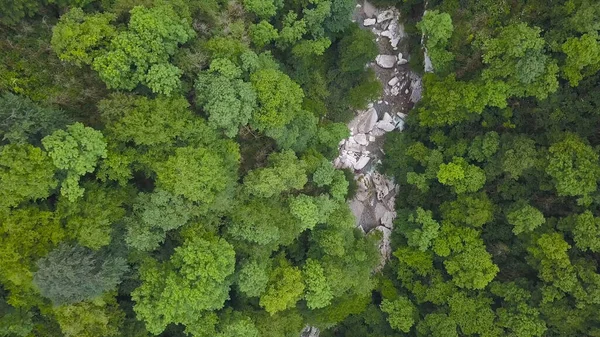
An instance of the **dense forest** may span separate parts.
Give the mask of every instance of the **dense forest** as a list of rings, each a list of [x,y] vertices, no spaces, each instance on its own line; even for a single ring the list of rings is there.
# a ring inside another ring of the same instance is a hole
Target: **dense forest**
[[[376,36],[352,18],[357,2],[350,0],[0,0],[0,336],[133,337],[298,337],[306,326],[318,327],[321,337],[470,336],[600,336],[600,195],[597,184],[600,177],[600,2],[591,0],[376,0],[374,5],[400,9],[412,51],[407,66],[423,75],[423,98],[408,114],[405,131],[386,134],[385,157],[378,169],[399,184],[391,257],[380,271],[379,234],[360,231],[348,204],[357,189],[352,170],[336,170],[331,162],[338,154],[338,144],[351,133],[345,124],[379,97],[383,87],[368,64],[378,55]],[[434,69],[424,73],[424,62]]]

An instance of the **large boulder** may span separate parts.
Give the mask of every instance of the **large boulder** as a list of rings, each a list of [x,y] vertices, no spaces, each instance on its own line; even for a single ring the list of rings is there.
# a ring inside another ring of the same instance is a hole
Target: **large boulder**
[[[395,66],[397,61],[397,57],[394,55],[378,55],[376,58],[376,64],[382,68],[390,69],[394,67]]]
[[[378,118],[377,112],[374,108],[370,108],[364,114],[358,124],[357,129],[358,133],[362,133],[365,134],[370,132],[374,127],[377,122]]]
[[[367,1],[365,0],[362,7],[364,13],[367,18],[373,18],[376,16],[377,10],[374,6]]]
[[[372,18],[368,18],[363,21],[363,25],[366,27],[375,25],[376,23],[376,19]]]

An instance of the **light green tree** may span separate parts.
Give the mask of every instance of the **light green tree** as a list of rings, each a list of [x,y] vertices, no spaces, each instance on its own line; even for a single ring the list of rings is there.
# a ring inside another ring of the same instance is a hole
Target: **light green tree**
[[[160,334],[170,323],[183,324],[190,330],[197,330],[201,328],[203,319],[210,318],[210,312],[223,308],[225,302],[229,297],[229,291],[231,280],[229,276],[233,274],[235,265],[235,252],[232,246],[223,239],[197,237],[185,241],[181,247],[176,248],[174,253],[168,262],[159,263],[155,261],[147,261],[140,270],[141,285],[131,293],[137,317],[145,322],[147,330],[154,334]]]
[[[43,139],[42,144],[47,151],[55,166],[66,173],[66,177],[61,183],[61,194],[66,197],[72,202],[83,196],[84,189],[79,186],[79,180],[81,176],[87,173],[93,172],[99,159],[107,157],[106,143],[101,132],[85,126],[80,123],[76,123],[67,127],[66,131],[64,130],[58,130]]]
[[[36,147],[26,144],[21,145],[8,145],[0,148],[0,183],[2,187],[0,190],[0,205],[10,207],[17,206],[21,201],[41,199],[48,197],[52,191],[59,184],[55,177],[55,168],[46,152]]]

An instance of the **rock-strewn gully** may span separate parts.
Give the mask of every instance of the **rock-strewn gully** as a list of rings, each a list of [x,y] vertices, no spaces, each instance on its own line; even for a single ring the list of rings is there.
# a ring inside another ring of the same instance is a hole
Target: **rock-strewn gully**
[[[383,155],[383,136],[389,132],[399,132],[403,131],[406,114],[421,97],[421,78],[409,69],[405,55],[408,55],[406,36],[399,12],[396,8],[377,9],[367,1],[357,4],[354,19],[363,29],[371,30],[376,36],[379,53],[375,60],[367,65],[374,70],[384,89],[381,97],[376,101],[369,104],[366,110],[357,112],[356,116],[348,125],[351,133],[350,137],[339,143],[339,155],[334,161],[335,168],[349,168],[354,170],[358,188],[357,194],[349,203],[356,218],[357,226],[367,233],[374,230],[381,231],[383,236],[380,246],[383,267],[390,254],[389,239],[396,214],[394,205],[398,187],[391,179],[376,171]]]
[[[399,12],[396,8],[378,9],[365,0],[357,3],[353,20],[359,24],[361,28],[371,30],[376,36],[379,54],[374,61],[366,65],[374,70],[384,89],[382,95],[377,101],[369,103],[366,110],[357,112],[355,117],[348,125],[351,135],[339,143],[339,155],[334,161],[334,166],[340,169],[349,168],[354,171],[358,187],[356,195],[350,202],[351,209],[356,218],[356,225],[366,233],[379,230],[383,235],[379,246],[382,258],[378,271],[383,267],[391,254],[390,237],[396,215],[395,208],[395,196],[400,191],[392,179],[378,172],[377,167],[383,156],[383,136],[389,132],[401,132],[404,128],[404,121],[411,107],[421,99],[421,77],[409,69],[405,55],[408,55],[406,36]],[[306,327],[302,335],[306,337],[318,337],[320,331],[314,327]]]

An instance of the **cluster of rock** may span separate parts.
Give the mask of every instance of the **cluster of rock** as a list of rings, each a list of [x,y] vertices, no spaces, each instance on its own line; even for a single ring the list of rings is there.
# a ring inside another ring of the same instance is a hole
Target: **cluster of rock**
[[[395,8],[390,8],[380,12],[367,1],[365,1],[362,6],[363,12],[366,17],[363,21],[363,26],[369,28],[372,32],[378,36],[377,41],[382,37],[387,38],[390,44],[388,49],[395,51],[397,51],[399,43],[406,35],[403,25],[399,22],[400,16],[399,11]],[[408,62],[405,58],[404,60],[402,53],[394,53],[392,54],[382,54],[378,56],[375,61],[381,67],[387,69],[393,68],[397,65],[402,65]]]
[[[395,130],[403,130],[405,114],[396,112],[393,116],[386,112],[382,114],[382,118],[380,118],[373,104],[369,104],[368,109],[360,112],[348,125],[351,134],[349,138],[342,140],[339,144],[339,155],[334,161],[334,166],[341,169],[345,168],[349,168],[360,171],[366,168],[369,163],[379,156],[379,150],[380,144],[377,144],[378,138],[382,136],[386,133]]]

